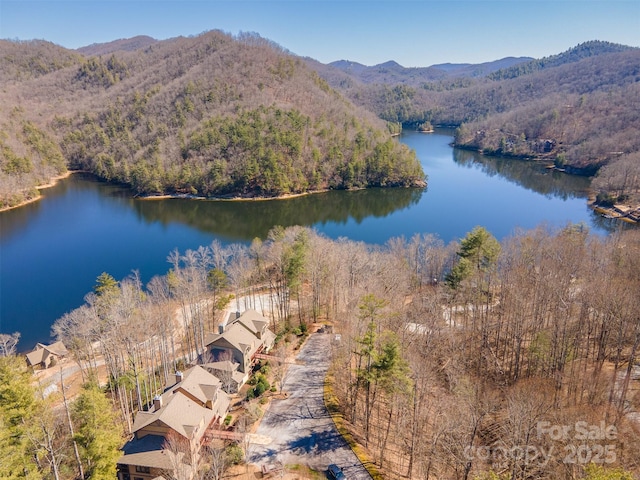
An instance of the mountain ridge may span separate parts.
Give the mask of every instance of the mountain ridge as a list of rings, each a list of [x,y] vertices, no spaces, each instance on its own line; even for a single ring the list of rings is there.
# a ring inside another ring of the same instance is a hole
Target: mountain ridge
[[[147,35],[139,35],[133,37],[115,40],[107,42],[95,43],[75,49],[76,51],[85,55],[94,56],[107,55],[119,51],[133,51],[153,45],[160,41]]]
[[[0,197],[11,203],[37,194],[35,187],[71,167],[90,170],[103,178],[128,184],[139,194],[169,193],[205,195],[274,196],[317,189],[419,184],[424,176],[416,161],[388,141],[389,133],[398,133],[401,125],[433,124],[458,127],[457,145],[490,153],[554,161],[567,170],[593,173],[619,159],[636,163],[632,154],[639,151],[637,128],[639,118],[640,49],[598,41],[585,42],[559,54],[537,60],[514,56],[482,64],[441,64],[428,67],[405,68],[393,60],[371,67],[343,59],[327,64],[290,54],[286,49],[256,34],[231,35],[215,30],[195,36],[158,41],[145,35],[90,46],[81,51],[103,53],[91,56],[44,41],[0,42]]]
[[[367,66],[354,61],[346,60],[340,60],[326,64],[326,68],[334,68],[343,72],[366,84],[379,83],[402,83],[412,85],[418,85],[424,82],[463,77],[481,77],[502,69],[534,60],[530,57],[506,57],[494,61],[477,64],[453,64],[449,63],[420,67],[405,67],[393,60],[371,66]]]
[[[414,154],[393,139],[385,121],[358,107],[331,88],[299,59],[274,43],[253,33],[233,37],[218,30],[191,37],[178,37],[133,50],[119,50],[104,56],[83,56],[74,51],[56,50],[60,54],[71,51],[69,63],[25,82],[16,77],[4,78],[0,101],[0,194],[5,205],[30,199],[36,186],[70,168],[90,171],[105,180],[128,184],[136,194],[184,194],[206,196],[272,197],[318,190],[378,186],[424,186],[425,176]],[[15,192],[24,192],[22,200]]]
[[[431,81],[424,76],[386,83],[374,83],[364,76],[372,70],[347,71],[348,62],[343,62],[336,68],[310,63],[328,83],[356,103],[374,112],[383,119],[414,128],[424,124],[457,127],[456,146],[480,151],[484,153],[543,161],[562,171],[593,176],[596,197],[608,203],[630,201],[631,205],[640,204],[640,103],[640,48],[594,40],[582,43],[556,55],[515,64],[483,76],[455,76],[433,69]],[[440,68],[455,72],[455,66],[446,64]]]

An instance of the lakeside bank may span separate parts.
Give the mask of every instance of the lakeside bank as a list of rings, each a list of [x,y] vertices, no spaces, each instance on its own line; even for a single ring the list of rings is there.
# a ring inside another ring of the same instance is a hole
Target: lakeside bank
[[[40,185],[33,187],[38,193],[35,197],[29,198],[25,200],[14,205],[7,206],[0,208],[0,212],[8,211],[14,209],[33,203],[42,199],[43,195],[41,191],[55,186],[59,181],[67,178],[74,173],[80,173],[84,171],[78,170],[69,170],[63,174],[53,177],[52,177],[48,183]]]

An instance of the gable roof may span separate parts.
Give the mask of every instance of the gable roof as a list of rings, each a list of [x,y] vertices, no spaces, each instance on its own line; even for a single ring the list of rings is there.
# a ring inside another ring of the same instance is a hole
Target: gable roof
[[[50,345],[46,345],[38,342],[31,353],[30,351],[26,356],[29,365],[36,365],[42,363],[51,355],[61,357],[67,355],[68,351],[61,341],[57,341]]]
[[[275,343],[276,335],[271,330],[267,328],[264,333],[262,338],[263,342],[266,347],[266,348],[271,349]]]
[[[209,370],[215,370],[225,372],[233,372],[238,370],[239,366],[238,362],[233,362],[229,360],[222,360],[224,361],[211,362],[204,364],[204,367]]]
[[[240,351],[244,354],[252,355],[264,344],[271,346],[276,335],[268,329],[268,320],[254,309],[244,311],[239,317],[229,321],[225,327],[223,333],[216,334],[208,333],[205,339],[206,346],[217,346],[223,348],[234,348]]]
[[[231,402],[231,397],[223,391],[217,397],[215,401],[212,406],[212,410],[215,416],[222,418],[228,413]]]
[[[133,432],[137,433],[154,423],[168,427],[184,437],[191,438],[194,433],[199,437],[203,434],[205,430],[218,413],[204,406],[208,402],[214,403],[216,393],[221,386],[220,380],[199,366],[194,366],[183,373],[183,380],[166,389],[161,398],[161,408],[138,412],[134,421]],[[219,396],[227,396],[221,390]]]
[[[245,374],[239,370],[239,365],[240,364],[226,360],[224,361],[205,363],[203,367],[210,371],[215,375],[216,374],[224,375],[225,381],[231,381],[237,385],[243,384],[246,379]]]
[[[36,365],[42,363],[45,358],[46,353],[44,349],[38,349],[31,352],[27,353],[26,358],[29,365]]]
[[[154,398],[154,406],[148,411],[137,412],[133,426],[134,438],[123,447],[123,454],[117,462],[124,465],[133,465],[172,470],[176,467],[176,461],[180,461],[182,466],[185,467],[182,457],[175,457],[171,450],[166,448],[165,441],[171,431],[189,440],[193,447],[193,439],[200,441],[216,416],[220,418],[227,414],[231,399],[221,388],[221,381],[216,377],[199,366],[194,366],[183,372],[181,376],[175,375],[182,380],[165,389],[157,405]]]
[[[180,389],[197,399],[204,404],[208,401],[213,401],[217,390],[221,387],[221,381],[216,377],[200,366],[195,366],[183,373],[183,380],[179,383],[169,388],[174,390]]]
[[[236,321],[252,332],[255,336],[260,338],[261,343],[265,345],[267,348],[271,348],[275,341],[276,335],[268,328],[269,322],[265,317],[255,310],[250,309],[244,312]]]
[[[48,350],[52,353],[59,356],[64,356],[68,354],[69,353],[62,341],[57,341],[47,346],[43,346],[44,348]]]
[[[171,397],[166,404],[156,411],[138,412],[135,419],[133,427],[133,431],[137,433],[141,431],[146,427],[156,423],[160,425],[164,425],[182,436],[186,438],[192,438],[193,433],[196,432],[203,434],[206,428],[214,418],[214,412],[198,404],[186,396],[179,394]]]
[[[251,309],[246,311],[235,321],[242,324],[248,329],[254,333],[262,332],[268,324],[267,319],[255,310]]]
[[[252,355],[259,347],[261,343],[257,337],[243,325],[237,322],[235,322],[227,327],[223,333],[215,336],[211,336],[210,339],[214,339],[207,345],[212,345],[227,348],[232,347],[240,351],[244,354]]]
[[[165,441],[164,437],[157,435],[148,435],[140,439],[134,439],[126,443],[122,449],[123,453],[117,463],[128,465],[134,465],[164,469],[171,469],[173,466],[171,461],[164,449]]]

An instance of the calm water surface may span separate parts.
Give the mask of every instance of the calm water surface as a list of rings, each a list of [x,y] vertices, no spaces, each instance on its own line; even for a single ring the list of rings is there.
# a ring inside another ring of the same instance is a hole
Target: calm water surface
[[[445,242],[461,238],[476,225],[483,225],[501,240],[519,228],[529,229],[544,223],[556,228],[572,223],[584,223],[595,233],[604,234],[618,225],[598,216],[587,207],[586,198],[590,180],[549,171],[526,162],[484,157],[474,153],[450,148],[450,132],[430,134],[407,132],[399,139],[415,150],[429,177],[428,189],[376,189],[353,192],[331,192],[286,200],[231,202],[175,199],[153,200],[132,199],[127,189],[98,182],[85,175],[75,175],[46,191],[43,200],[0,214],[0,333],[22,332],[21,350],[30,349],[37,341],[49,342],[50,326],[58,317],[82,304],[84,295],[91,290],[98,275],[106,270],[118,280],[138,269],[144,282],[168,270],[167,255],[176,248],[183,252],[219,239],[222,243],[249,242],[256,237],[264,238],[273,225],[301,225],[310,226],[332,238],[344,237],[373,244],[384,244],[389,238],[424,233],[435,233]]]

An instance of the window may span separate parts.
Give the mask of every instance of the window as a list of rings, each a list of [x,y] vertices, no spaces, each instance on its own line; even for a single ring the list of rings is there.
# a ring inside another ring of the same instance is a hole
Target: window
[[[134,470],[138,473],[150,473],[150,467],[144,466],[136,466]]]

